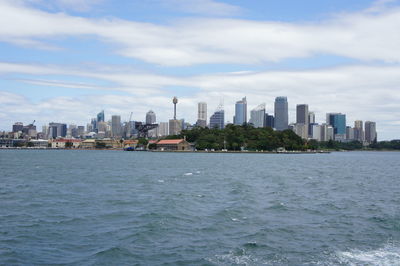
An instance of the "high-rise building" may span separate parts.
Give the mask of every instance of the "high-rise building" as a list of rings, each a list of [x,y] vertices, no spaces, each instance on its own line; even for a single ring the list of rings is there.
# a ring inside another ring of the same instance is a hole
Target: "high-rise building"
[[[199,102],[198,105],[198,118],[196,124],[198,126],[203,128],[207,126],[207,104],[204,102]]]
[[[346,140],[351,141],[355,140],[354,133],[355,131],[353,130],[355,129],[349,126],[347,126],[346,129]]]
[[[288,129],[288,106],[287,97],[279,96],[281,97],[276,97],[275,102],[275,128],[280,131]]]
[[[169,134],[168,126],[168,122],[160,122],[158,127],[157,130],[157,136],[159,137],[168,136]]]
[[[49,123],[48,131],[49,130],[48,138],[53,139],[62,137],[66,137],[67,133],[67,125],[62,123],[57,123],[51,122],[53,123]]]
[[[17,132],[21,131],[21,132],[23,131],[23,127],[24,127],[22,122],[18,122],[14,123],[14,124],[12,128],[12,132]]]
[[[259,128],[264,127],[265,125],[265,114],[266,116],[265,109],[265,104],[260,104],[260,105],[253,109],[250,113],[250,118],[249,123],[253,124],[254,127]]]
[[[151,110],[147,112],[146,115],[146,124],[152,124],[156,123],[156,113],[155,115],[154,111]]]
[[[311,124],[315,123],[315,113],[313,112],[308,112],[309,122],[309,124]]]
[[[300,124],[304,124],[308,126],[309,122],[309,114],[308,105],[306,104],[298,104],[296,108],[296,123]]]
[[[367,121],[365,123],[365,141],[368,143],[372,143],[376,140],[377,140],[376,124],[375,122]]]
[[[84,135],[85,131],[85,130],[84,126],[78,126],[77,128],[78,132],[78,136],[81,137]]]
[[[290,125],[293,131],[299,136],[303,139],[307,139],[308,137],[308,125],[307,125],[303,123],[295,123]]]
[[[345,114],[337,113],[328,113],[327,116],[327,124],[331,125],[334,129],[334,131],[335,139],[340,141],[345,139],[346,137],[346,116]]]
[[[235,115],[233,120],[235,125],[242,125],[246,123],[247,123],[247,101],[245,96],[242,100],[236,102],[235,107]]]
[[[321,139],[319,140],[323,141],[327,141],[335,139],[334,138],[334,129],[331,125],[327,124],[322,124],[320,127]]]
[[[182,130],[182,121],[180,120],[174,119],[170,119],[169,122],[169,135],[179,135]]]
[[[273,115],[269,115],[267,112],[265,115],[265,127],[269,127],[274,128],[275,126],[274,116]]]
[[[111,127],[112,137],[117,138],[122,137],[121,117],[118,115],[113,115],[111,119]]]
[[[311,134],[311,138],[318,141],[321,141],[321,126],[315,123],[311,124],[310,124],[312,129]]]
[[[360,142],[364,142],[365,137],[364,134],[363,125],[363,121],[359,120],[356,120],[354,123],[354,140],[356,140]]]
[[[222,109],[218,109],[210,118],[210,128],[224,129],[223,128],[225,127],[224,120],[224,110]]]
[[[105,120],[104,110],[103,110],[97,114],[97,122],[104,122]]]
[[[315,124],[315,113],[313,112],[309,112],[308,114],[309,120],[308,118],[309,122],[309,137],[313,138],[312,137],[312,129],[313,131],[312,125]]]

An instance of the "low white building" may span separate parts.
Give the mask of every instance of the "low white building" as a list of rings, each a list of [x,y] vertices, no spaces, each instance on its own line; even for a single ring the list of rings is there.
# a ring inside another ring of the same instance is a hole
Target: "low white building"
[[[60,149],[67,148],[79,148],[81,144],[82,141],[78,139],[55,139],[51,141],[51,148],[62,148]],[[72,146],[68,147],[67,143],[71,143],[70,145]]]

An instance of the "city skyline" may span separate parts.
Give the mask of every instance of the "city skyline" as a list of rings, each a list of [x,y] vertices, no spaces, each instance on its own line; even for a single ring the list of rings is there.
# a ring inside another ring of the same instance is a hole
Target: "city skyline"
[[[120,114],[122,121],[127,121],[132,111],[134,120],[142,120],[150,109],[157,113],[157,122],[171,119],[170,97],[176,95],[179,99],[178,120],[184,116],[186,122],[196,123],[198,114],[195,107],[200,102],[206,102],[208,107],[208,120],[223,98],[225,104],[225,121],[233,123],[236,102],[246,96],[248,121],[252,109],[265,102],[267,113],[273,114],[275,96],[283,95],[288,97],[289,122],[296,122],[296,104],[307,103],[315,114],[317,123],[324,123],[326,113],[335,112],[345,113],[348,121],[376,121],[379,140],[400,139],[400,94],[398,88],[400,72],[400,62],[398,30],[400,26],[400,1],[338,0],[328,4],[314,0],[305,3],[287,0],[272,2],[250,0],[245,2],[205,0],[185,1],[178,0],[154,1],[151,6],[143,2],[121,2],[118,6],[107,0],[74,1],[70,0],[22,0],[14,1],[0,0],[0,49],[0,104],[3,108],[0,114],[0,131],[8,131],[13,123],[19,121],[28,124],[35,120],[39,126],[61,121],[84,125],[103,109],[109,117]]]
[[[121,115],[112,115],[111,120],[105,121],[105,114],[104,109],[86,125],[86,132],[83,126],[78,126],[70,123],[67,129],[67,123],[51,123],[42,127],[42,131],[36,131],[35,119],[32,123],[24,126],[22,122],[15,122],[12,127],[12,135],[16,138],[25,137],[23,138],[52,139],[66,137],[104,139],[102,138],[126,139],[143,136],[153,138],[164,137],[168,135],[178,135],[183,130],[190,130],[194,127],[205,127],[222,129],[231,122],[225,122],[224,106],[221,102],[214,113],[207,120],[207,103],[199,102],[197,106],[198,116],[196,123],[186,123],[183,113],[183,118],[177,119],[177,109],[178,99],[175,95],[172,100],[173,108],[173,118],[166,122],[156,123],[156,114],[152,109],[147,112],[144,120],[132,121],[132,111],[127,121],[121,121]],[[267,113],[265,107],[265,102],[250,111],[250,119],[247,119],[247,102],[246,96],[235,103],[235,115],[233,119],[236,125],[252,124],[256,128],[271,127],[275,130],[280,131],[288,129],[293,131],[304,140],[311,140],[324,141],[335,140],[341,142],[358,141],[364,143],[371,143],[378,140],[376,121],[366,121],[363,128],[363,121],[358,120],[354,121],[354,127],[346,122],[346,114],[340,113],[326,113],[326,121],[320,124],[315,122],[315,112],[309,111],[309,104],[296,104],[296,121],[288,121],[288,100],[286,96],[279,96],[275,98],[274,107],[275,111],[274,116]]]

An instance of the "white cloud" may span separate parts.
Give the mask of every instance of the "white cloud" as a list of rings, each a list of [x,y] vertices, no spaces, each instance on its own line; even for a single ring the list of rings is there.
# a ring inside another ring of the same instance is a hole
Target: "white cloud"
[[[368,62],[378,60],[384,62],[400,62],[400,31],[400,8],[394,7],[373,13],[364,11],[339,15],[322,22],[302,24],[232,19],[189,19],[170,25],[161,25],[116,19],[92,19],[68,15],[63,13],[49,13],[6,1],[0,0],[0,36],[1,41],[18,43],[31,41],[35,45],[45,45],[47,39],[59,36],[95,36],[107,42],[119,45],[115,52],[123,56],[135,58],[151,63],[169,66],[186,66],[196,64],[225,63],[256,64],[279,61],[291,58],[300,58],[323,54],[327,54],[346,57]]]

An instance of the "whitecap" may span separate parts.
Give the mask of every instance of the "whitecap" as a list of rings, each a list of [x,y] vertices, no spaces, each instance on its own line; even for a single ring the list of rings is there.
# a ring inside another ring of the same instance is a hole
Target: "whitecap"
[[[186,173],[183,175],[187,176],[190,176],[194,174],[192,173],[188,172],[190,173]]]
[[[240,221],[236,218],[231,218],[232,221]]]
[[[238,250],[240,251],[231,251],[227,254],[219,255],[215,255],[214,258],[208,259],[208,261],[214,264],[221,265],[255,265],[266,264],[264,263],[260,263],[260,261],[252,255],[248,254],[243,250]]]
[[[164,180],[160,179],[157,181],[160,183],[164,183]]]
[[[339,262],[348,265],[400,265],[400,247],[392,244],[388,244],[381,248],[373,250],[364,251],[356,249],[348,251],[342,252],[337,252],[337,258]]]

